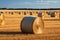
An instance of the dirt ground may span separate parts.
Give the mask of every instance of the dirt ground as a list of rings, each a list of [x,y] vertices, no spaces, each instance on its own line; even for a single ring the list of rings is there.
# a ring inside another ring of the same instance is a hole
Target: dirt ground
[[[60,34],[43,34],[39,35],[33,34],[23,34],[19,32],[11,32],[9,33],[5,32],[1,32],[0,35],[0,40],[60,40]]]

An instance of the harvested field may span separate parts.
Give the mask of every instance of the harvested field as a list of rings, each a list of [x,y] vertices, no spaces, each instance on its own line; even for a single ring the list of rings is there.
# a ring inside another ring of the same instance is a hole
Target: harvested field
[[[3,33],[4,32],[0,33],[0,40],[60,40],[60,34],[43,34],[39,35],[33,34],[23,34],[18,32],[16,33],[17,32],[13,33],[5,33],[7,32]]]
[[[56,18],[54,17],[54,18],[51,18],[49,15],[46,15],[46,18],[49,19],[49,20],[44,20],[44,29],[43,29],[43,34],[37,35],[37,34],[23,34],[23,33],[21,33],[21,27],[20,24],[21,24],[21,20],[22,20],[23,16],[27,16],[22,14],[20,15],[20,14],[8,14],[6,13],[6,14],[4,14],[5,16],[4,16],[4,25],[0,25],[0,40],[60,40],[60,18],[59,18],[60,16],[58,16],[58,12],[56,16]],[[4,12],[8,11],[8,12],[10,12],[10,10],[9,11],[8,10],[5,10]],[[50,20],[50,19],[56,19],[56,20]],[[45,15],[43,19],[45,18]],[[34,15],[35,16],[35,14]],[[13,11],[13,10],[12,10]],[[29,10],[28,10],[29,11]],[[22,12],[22,11],[21,11]],[[24,12],[23,12],[24,13]],[[30,14],[29,14],[30,15]],[[28,15],[27,15],[28,16]],[[37,15],[36,15],[37,16]]]

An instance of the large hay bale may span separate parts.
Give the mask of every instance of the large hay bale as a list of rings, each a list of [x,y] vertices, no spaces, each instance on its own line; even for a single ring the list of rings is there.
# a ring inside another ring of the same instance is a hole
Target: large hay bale
[[[21,28],[22,32],[27,33],[28,33],[41,34],[43,31],[43,22],[41,18],[39,17],[27,16],[28,17],[24,17],[21,22]]]

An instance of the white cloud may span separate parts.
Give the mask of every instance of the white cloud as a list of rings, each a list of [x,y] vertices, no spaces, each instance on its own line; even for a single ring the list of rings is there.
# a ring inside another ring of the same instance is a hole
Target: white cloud
[[[57,0],[38,0],[34,2],[38,3],[56,3],[60,1]]]

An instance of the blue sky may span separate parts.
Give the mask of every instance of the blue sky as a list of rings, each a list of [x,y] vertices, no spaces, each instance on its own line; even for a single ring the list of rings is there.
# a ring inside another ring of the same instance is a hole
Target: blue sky
[[[60,8],[60,0],[0,0],[0,8]]]

